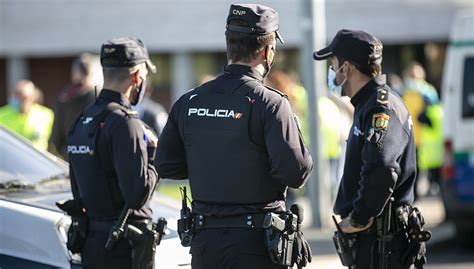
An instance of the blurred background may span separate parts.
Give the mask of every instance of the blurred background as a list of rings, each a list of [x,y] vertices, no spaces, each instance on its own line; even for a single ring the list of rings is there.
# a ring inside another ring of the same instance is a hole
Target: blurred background
[[[339,268],[331,240],[330,210],[342,171],[345,142],[350,129],[353,107],[347,100],[341,101],[327,91],[325,62],[319,67],[312,63],[311,51],[329,42],[340,29],[361,29],[378,37],[383,43],[383,72],[388,75],[388,83],[403,97],[415,120],[420,174],[417,189],[417,204],[426,215],[428,226],[436,230],[431,247],[438,255],[432,268],[473,268],[474,212],[474,21],[474,0],[293,0],[243,1],[272,6],[280,14],[280,32],[286,41],[284,45],[278,44],[276,62],[266,82],[288,94],[295,112],[300,118],[305,139],[317,161],[314,174],[305,189],[289,193],[289,199],[306,204],[307,226],[314,228],[308,233],[322,268]],[[5,114],[18,100],[29,101],[42,117],[31,132],[15,131],[32,141],[36,147],[64,157],[65,134],[73,119],[83,107],[94,100],[95,90],[101,90],[101,73],[98,55],[102,43],[114,37],[129,36],[138,37],[145,43],[158,70],[157,74],[148,77],[149,105],[155,129],[159,134],[174,101],[187,91],[219,74],[226,64],[224,31],[228,9],[233,0],[139,0],[133,1],[113,0],[0,0],[0,106]],[[158,188],[166,195],[180,199],[176,183],[166,181]],[[449,248],[453,242],[463,247],[461,252]],[[143,119],[147,109],[137,107]],[[0,108],[0,123],[8,127],[8,121],[2,122],[2,112]],[[11,126],[19,126],[17,121],[10,119]]]

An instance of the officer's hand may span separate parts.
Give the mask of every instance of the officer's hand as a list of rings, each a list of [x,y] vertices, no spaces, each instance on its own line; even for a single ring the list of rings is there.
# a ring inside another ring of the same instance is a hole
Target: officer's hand
[[[154,133],[154,132],[144,126],[143,125],[143,129],[145,137],[147,144],[148,147],[156,148],[157,147],[157,143],[158,139]]]
[[[372,217],[369,222],[365,227],[359,228],[354,227],[351,225],[350,216],[349,216],[345,218],[339,223],[340,229],[341,227],[342,232],[347,233],[355,233],[363,231],[367,229],[372,225],[373,219]]]

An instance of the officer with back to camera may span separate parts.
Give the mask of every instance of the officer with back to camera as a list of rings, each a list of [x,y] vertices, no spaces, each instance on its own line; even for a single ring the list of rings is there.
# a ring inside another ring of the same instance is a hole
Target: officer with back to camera
[[[413,235],[407,232],[411,229],[427,237],[421,230],[423,221],[419,211],[411,206],[414,198],[414,185],[416,174],[416,159],[411,118],[401,98],[386,85],[385,77],[382,73],[382,43],[375,37],[363,31],[340,30],[328,47],[314,53],[314,59],[319,60],[330,58],[331,64],[328,75],[329,87],[340,95],[348,96],[355,108],[353,123],[347,143],[345,167],[334,208],[334,212],[342,217],[340,228],[344,234],[357,234],[355,248],[355,261],[350,268],[364,269],[371,268],[407,268],[414,262],[420,269],[424,262],[424,243],[408,239]],[[413,225],[417,220],[419,225]]]
[[[155,163],[161,178],[189,179],[193,198],[194,233],[191,244],[192,268],[287,268],[276,263],[266,246],[265,235],[262,225],[266,212],[285,213],[285,199],[287,187],[298,188],[303,186],[312,169],[312,160],[305,146],[296,120],[286,96],[278,91],[262,84],[273,63],[276,50],[276,38],[283,42],[278,30],[278,14],[270,7],[245,3],[245,5],[231,5],[227,21],[226,33],[228,64],[217,78],[198,87],[183,95],[173,106],[167,123],[160,138]],[[307,244],[303,244],[307,255],[298,255],[306,263],[311,258]]]
[[[103,44],[101,50],[101,60],[104,78],[104,88],[95,102],[84,110],[70,131],[68,149],[70,164],[71,183],[74,199],[81,202],[89,220],[87,237],[81,249],[83,268],[132,268],[132,248],[128,240],[119,240],[112,250],[105,250],[109,232],[125,206],[133,210],[128,220],[138,227],[148,227],[151,223],[152,211],[149,204],[157,179],[157,173],[153,165],[154,154],[156,147],[157,139],[149,130],[145,129],[136,112],[131,111],[131,106],[139,103],[144,95],[148,70],[155,72],[156,68],[150,61],[146,47],[138,38],[116,38]],[[153,259],[148,262],[152,267]]]

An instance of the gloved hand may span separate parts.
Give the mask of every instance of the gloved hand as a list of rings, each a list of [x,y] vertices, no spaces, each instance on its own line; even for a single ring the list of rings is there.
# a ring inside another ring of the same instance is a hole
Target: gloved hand
[[[406,268],[410,268],[411,265],[415,265],[415,269],[421,269],[426,262],[426,244],[423,242],[411,242],[402,257],[402,261],[405,267]]]
[[[410,268],[410,266],[414,264],[416,269],[422,269],[424,264],[426,264],[426,246],[425,241],[428,241],[430,237],[428,237],[422,240],[410,240],[408,247],[402,257],[402,261],[406,268]],[[408,217],[408,229],[414,232],[422,233],[422,232],[425,221],[420,211],[416,207],[412,207],[410,213]]]
[[[295,237],[295,239],[293,247],[293,254],[294,260],[298,268],[306,267],[308,263],[312,262],[312,255],[310,247],[302,232],[303,231],[297,231]]]

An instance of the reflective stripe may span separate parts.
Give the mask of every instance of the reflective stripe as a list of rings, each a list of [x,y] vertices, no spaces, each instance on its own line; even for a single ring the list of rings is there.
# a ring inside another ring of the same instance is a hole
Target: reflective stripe
[[[472,152],[459,152],[454,154],[454,161],[455,171],[454,175],[453,182],[456,192],[455,194],[458,199],[464,202],[474,202],[474,151]]]

